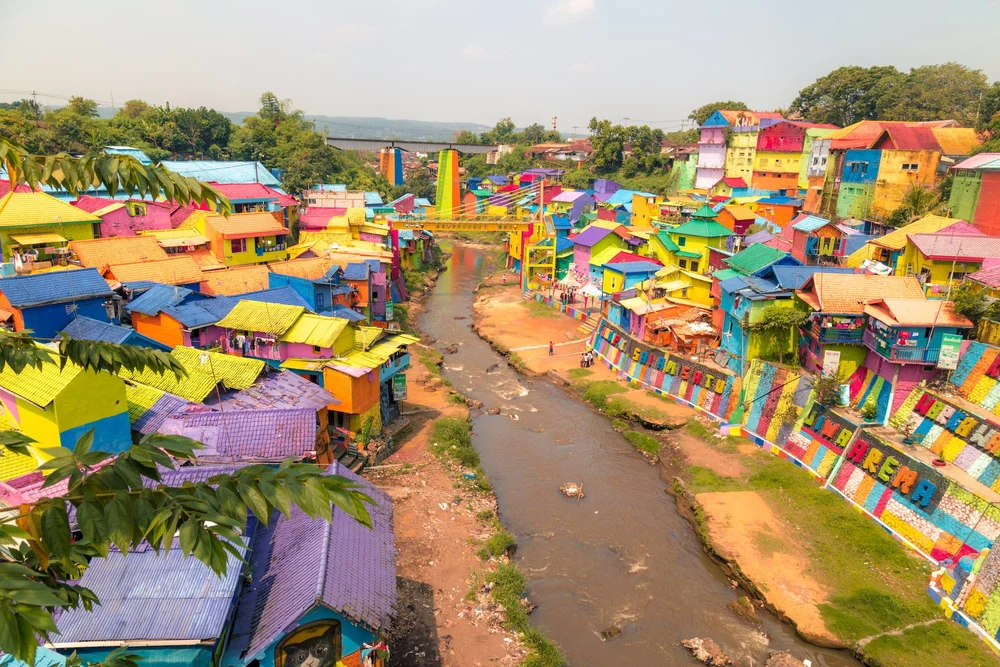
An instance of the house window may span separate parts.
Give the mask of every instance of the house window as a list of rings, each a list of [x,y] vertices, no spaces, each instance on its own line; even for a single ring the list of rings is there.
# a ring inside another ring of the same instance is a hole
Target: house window
[[[687,269],[687,260],[685,260],[681,259],[680,261],[679,259],[679,265],[681,269]]]
[[[699,267],[699,263],[696,261],[692,261],[691,264],[691,271],[696,272],[698,271]]]
[[[853,174],[857,174],[859,170],[859,164],[857,163],[851,163],[850,168],[851,166],[851,173]]]
[[[246,251],[247,247],[246,239],[234,239],[230,241],[232,253],[241,253]]]
[[[317,292],[315,296],[316,305],[317,309],[323,309],[325,306],[325,293]]]
[[[863,163],[861,166],[861,176],[865,176],[867,172],[868,167],[868,163]]]
[[[321,347],[317,345],[314,345],[313,348],[313,353],[318,354],[322,353],[321,352]]]
[[[686,287],[682,289],[682,298],[686,298],[688,295],[688,287],[687,289]]]
[[[813,157],[812,159],[812,163],[813,165],[817,165],[819,162],[819,158],[817,157]]]
[[[822,156],[822,165],[824,165],[824,167],[827,163],[827,160],[828,158],[824,156],[823,158]]]
[[[769,160],[766,158],[762,158],[761,161],[761,166],[763,167],[768,166],[768,164]]]
[[[917,172],[920,166],[916,163],[905,163],[901,165],[903,171],[910,171]]]
[[[200,339],[201,331],[200,329],[195,329],[190,332],[191,347],[196,348],[201,348],[201,343]]]
[[[682,247],[686,245],[686,237],[678,237],[677,241],[677,245]]]

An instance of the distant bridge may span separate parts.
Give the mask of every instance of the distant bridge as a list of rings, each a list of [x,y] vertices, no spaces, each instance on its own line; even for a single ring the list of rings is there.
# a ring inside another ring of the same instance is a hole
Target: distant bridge
[[[392,220],[393,227],[397,229],[436,232],[528,232],[533,222],[538,224],[539,220],[521,220],[505,216],[467,215],[459,214],[452,218],[440,218],[436,216],[425,217],[400,217]]]
[[[454,150],[464,154],[484,154],[498,150],[498,145],[463,144],[450,142],[420,141],[381,139],[363,139],[326,137],[326,144],[337,149],[370,152],[379,152],[385,149],[398,149],[409,152],[429,153],[444,150]]]

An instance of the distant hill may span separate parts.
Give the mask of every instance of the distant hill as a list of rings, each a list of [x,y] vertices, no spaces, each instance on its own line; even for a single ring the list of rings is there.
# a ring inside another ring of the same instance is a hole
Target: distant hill
[[[304,115],[306,119],[315,123],[317,132],[333,137],[424,140],[444,141],[452,138],[457,131],[468,130],[477,134],[490,130],[491,126],[476,123],[456,122],[441,122],[371,117],[351,117],[315,115]],[[223,112],[233,123],[240,124],[255,112]],[[109,118],[115,113],[111,107],[99,107],[98,111],[100,118]]]

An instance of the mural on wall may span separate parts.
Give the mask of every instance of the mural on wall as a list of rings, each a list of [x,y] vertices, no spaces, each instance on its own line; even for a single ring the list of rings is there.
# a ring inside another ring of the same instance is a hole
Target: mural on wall
[[[782,446],[789,453],[796,457],[819,476],[825,478],[829,476],[842,453],[845,447],[849,445],[859,427],[848,419],[819,403],[814,403],[810,407],[799,430],[793,432]]]
[[[959,363],[951,378],[952,382],[964,398],[993,414],[1000,416],[1000,365],[1000,348],[977,342],[971,342],[961,357]]]
[[[995,491],[1000,491],[1000,462],[997,458],[1000,454],[1000,424],[962,409],[947,400],[921,388],[912,391],[900,407],[892,421],[895,427],[909,433],[908,442],[928,449],[942,459],[966,472],[981,483]]]
[[[939,583],[941,587],[963,612],[979,623],[990,636],[1000,639],[1000,549],[984,549],[956,560],[946,570]]]
[[[805,407],[812,389],[811,381],[796,371],[756,359],[751,361],[744,383],[744,398],[746,409],[743,419],[743,424],[746,429],[775,444],[783,446],[791,434],[801,408]]]
[[[342,636],[340,623],[335,620],[322,620],[300,626],[284,637],[275,648],[275,667],[329,667],[342,666]]]
[[[629,377],[660,392],[670,394],[721,418],[728,418],[736,408],[740,400],[741,381],[738,376],[690,360],[681,356],[664,352],[636,340],[603,318],[595,330],[592,347],[615,368]]]
[[[849,386],[850,405],[859,410],[867,403],[872,402],[876,405],[875,421],[882,423],[890,410],[890,401],[892,393],[892,383],[868,367],[860,366],[847,382]]]
[[[1000,509],[944,477],[937,470],[902,452],[869,431],[863,431],[845,452],[842,465],[831,481],[831,485],[936,561],[959,558],[989,547],[1000,533]]]

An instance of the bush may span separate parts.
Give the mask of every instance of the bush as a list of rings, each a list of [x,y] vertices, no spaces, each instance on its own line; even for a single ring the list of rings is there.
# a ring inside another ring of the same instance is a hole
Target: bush
[[[482,560],[487,560],[491,557],[498,558],[508,555],[516,548],[516,541],[512,534],[502,527],[498,525],[496,533],[486,541],[485,545],[477,553]]]
[[[623,435],[635,448],[642,452],[655,455],[659,454],[660,444],[656,439],[649,435],[638,431],[626,431]]]
[[[614,394],[623,393],[627,390],[614,381],[603,380],[591,383],[583,395],[583,399],[601,410],[606,409],[608,404],[608,397]]]
[[[477,469],[479,467],[480,461],[478,453],[472,445],[471,430],[471,425],[468,420],[451,417],[446,417],[433,422],[430,435],[433,450],[437,455],[451,458],[465,467]]]
[[[521,663],[523,667],[562,667],[566,662],[558,647],[538,630],[530,625],[528,613],[521,604],[521,598],[525,595],[527,582],[523,574],[512,564],[502,563],[486,577],[492,583],[491,598],[505,609],[507,625],[522,634],[523,642],[529,647],[530,652]]]

